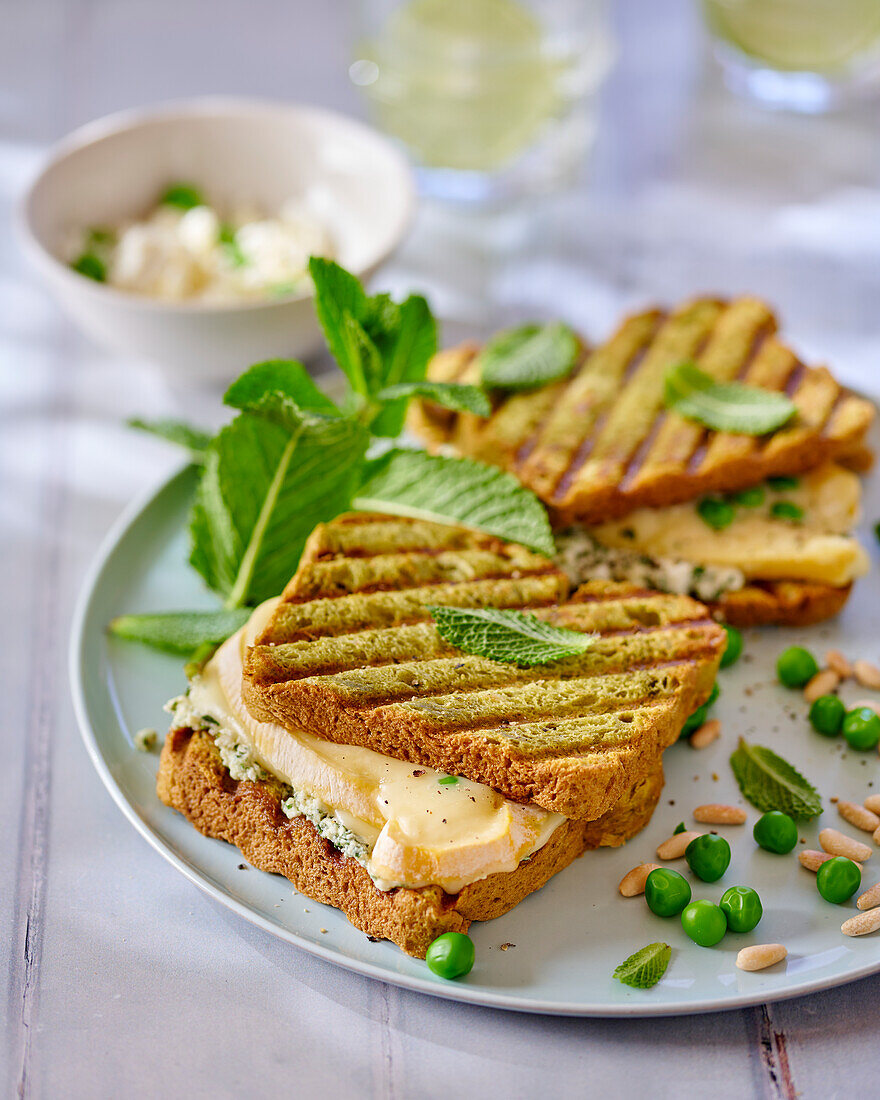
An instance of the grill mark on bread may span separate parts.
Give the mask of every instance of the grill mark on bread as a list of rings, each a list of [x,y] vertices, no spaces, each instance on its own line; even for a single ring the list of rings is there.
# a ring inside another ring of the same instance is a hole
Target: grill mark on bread
[[[518,470],[529,457],[540,440],[546,426],[553,414],[552,405],[540,418],[532,430],[516,450],[513,462],[513,470]],[[560,401],[564,401],[566,395],[588,360],[592,349],[585,344],[581,344],[577,360],[575,365],[567,377],[565,389],[560,396]]]

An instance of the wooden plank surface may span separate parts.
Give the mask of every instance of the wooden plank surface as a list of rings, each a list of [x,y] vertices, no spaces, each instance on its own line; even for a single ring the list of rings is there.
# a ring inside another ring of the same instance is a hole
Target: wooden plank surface
[[[274,941],[208,901],[159,858],[124,821],[97,779],[78,738],[67,689],[66,644],[75,593],[105,531],[127,501],[160,478],[177,460],[160,445],[121,428],[124,416],[175,414],[192,403],[145,366],[99,352],[67,324],[23,265],[4,218],[0,224],[0,570],[6,639],[1,651],[4,768],[0,772],[0,918],[7,976],[2,1067],[5,1094],[31,1097],[446,1096],[599,1096],[826,1097],[870,1094],[877,1076],[876,1017],[880,978],[769,1008],[650,1022],[570,1020],[509,1014],[431,1000],[349,974]],[[619,0],[615,12],[623,58],[604,99],[600,136],[588,182],[575,193],[532,209],[518,232],[424,211],[411,240],[382,278],[395,288],[425,287],[445,317],[447,338],[517,318],[560,313],[598,337],[629,304],[700,291],[766,293],[810,355],[831,357],[851,380],[874,377],[880,341],[876,129],[865,112],[830,121],[767,117],[728,100],[711,73],[693,7],[684,1]],[[347,82],[346,5],[286,0],[216,3],[205,0],[9,0],[0,41],[0,201],[8,212],[46,143],[87,119],[124,106],[205,90],[301,98],[356,112],[361,108]],[[216,394],[201,400],[202,420],[215,423],[222,413]]]

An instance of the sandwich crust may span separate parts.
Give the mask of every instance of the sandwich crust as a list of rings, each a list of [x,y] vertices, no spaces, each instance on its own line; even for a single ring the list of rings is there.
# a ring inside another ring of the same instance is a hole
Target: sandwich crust
[[[607,814],[595,822],[569,821],[560,826],[542,848],[512,872],[493,874],[451,895],[436,887],[379,891],[358,861],[343,855],[319,834],[305,817],[286,818],[280,807],[284,789],[275,781],[236,781],[229,775],[209,732],[173,728],[165,738],[157,779],[157,791],[162,802],[181,813],[203,834],[235,845],[255,868],[285,876],[306,897],[341,910],[351,923],[371,937],[391,940],[409,955],[423,958],[431,941],[446,931],[466,932],[471,921],[484,921],[503,915],[587,850],[603,846],[619,846],[648,824],[664,784],[660,764],[632,786]]]
[[[824,584],[795,581],[751,583],[740,590],[727,593],[715,604],[710,605],[723,621],[737,627],[748,627],[764,625],[809,626],[826,620],[838,614],[846,603],[852,586],[836,587]]]

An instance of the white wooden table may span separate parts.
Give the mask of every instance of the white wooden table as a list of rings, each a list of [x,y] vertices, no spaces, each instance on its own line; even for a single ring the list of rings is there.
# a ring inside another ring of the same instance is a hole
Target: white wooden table
[[[110,358],[78,337],[23,268],[5,218],[0,227],[0,578],[5,641],[0,652],[3,758],[0,774],[0,929],[8,963],[2,1063],[4,1094],[34,1097],[419,1096],[595,1096],[827,1097],[877,1094],[879,977],[798,1001],[727,1014],[646,1022],[553,1019],[510,1014],[440,1002],[357,977],[275,942],[209,902],[161,860],[125,823],[96,777],[78,738],[67,689],[66,644],[74,596],[102,535],[130,498],[161,478],[176,460],[166,449],[119,426],[124,416],[179,413],[180,399],[144,364]],[[530,209],[518,245],[508,227],[424,211],[411,241],[379,280],[390,287],[427,289],[453,335],[516,317],[559,314],[599,335],[628,304],[704,291],[756,290],[776,303],[806,355],[829,358],[850,381],[876,381],[880,348],[880,209],[877,108],[833,120],[786,119],[761,114],[729,100],[717,86],[694,10],[686,0],[616,0],[622,60],[604,96],[601,133],[588,181],[576,194]],[[338,1],[276,0],[8,0],[0,6],[0,199],[9,209],[47,143],[85,120],[124,106],[204,91],[295,97],[359,113],[360,105],[347,83],[347,11]],[[204,402],[205,421],[221,416],[216,398]]]

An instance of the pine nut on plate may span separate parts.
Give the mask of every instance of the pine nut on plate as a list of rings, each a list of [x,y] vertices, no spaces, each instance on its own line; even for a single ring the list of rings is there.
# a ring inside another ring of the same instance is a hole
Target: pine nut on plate
[[[859,936],[872,933],[880,929],[880,908],[876,908],[860,913],[844,922],[841,926],[841,931],[847,936]]]
[[[845,801],[838,801],[837,808],[839,815],[852,825],[863,831],[873,833],[880,827],[880,817],[875,813],[856,803]]]
[[[863,862],[872,856],[872,848],[834,829],[826,828],[819,832],[819,841],[823,850],[833,856],[842,856],[858,862]]]
[[[880,882],[871,887],[859,896],[857,900],[857,907],[861,910],[868,910],[876,907],[880,907]]]
[[[836,673],[842,679],[849,679],[853,674],[853,670],[851,662],[838,650],[830,650],[826,653],[825,662],[827,667]]]
[[[874,843],[880,847],[880,827],[874,832],[873,837]]]
[[[701,749],[706,747],[717,739],[721,733],[721,722],[717,719],[710,719],[701,726],[693,733],[689,739],[689,743],[692,748]]]
[[[874,794],[867,797],[864,801],[865,808],[876,814],[880,815],[880,794]]]
[[[863,660],[856,660],[853,665],[853,673],[856,680],[859,684],[873,690],[880,690],[880,668],[870,662]]]
[[[670,837],[658,846],[656,853],[661,860],[672,860],[682,858],[689,843],[703,834],[693,831],[684,831]]]
[[[739,825],[744,824],[747,818],[746,811],[739,807],[723,804],[705,804],[695,808],[693,815],[695,821],[705,824],[728,825]]]
[[[809,681],[804,689],[804,698],[809,704],[822,696],[834,692],[841,680],[837,673],[829,668],[816,673]]]
[[[764,969],[781,961],[787,957],[787,950],[782,944],[764,944],[751,946],[741,949],[738,953],[736,959],[736,967],[745,971],[756,971]]]
[[[645,863],[630,870],[622,879],[619,884],[619,893],[625,897],[633,897],[644,893],[646,880],[652,870],[656,869],[661,865],[654,863]]]

